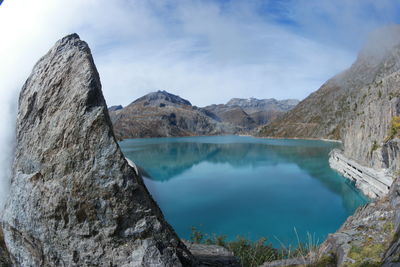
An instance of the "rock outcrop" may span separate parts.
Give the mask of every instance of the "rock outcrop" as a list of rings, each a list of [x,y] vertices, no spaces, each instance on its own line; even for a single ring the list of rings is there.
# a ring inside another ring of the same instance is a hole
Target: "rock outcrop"
[[[100,80],[88,46],[74,34],[61,39],[36,65],[20,93],[16,135],[17,139],[10,192],[3,216],[3,227],[5,240],[14,266],[190,266],[194,263],[194,259],[166,221],[157,205],[149,194],[142,180],[124,158],[114,136],[105,101],[102,94]]]
[[[12,265],[9,253],[4,241],[4,237],[2,228],[0,226],[0,266],[5,267],[11,267]]]
[[[334,257],[338,266],[399,266],[400,262],[399,252],[400,252],[399,240],[400,212],[400,181],[398,178],[394,183],[388,195],[378,200],[358,209],[354,215],[349,217],[339,230],[335,233],[329,236],[325,242],[321,245],[319,255]]]
[[[219,267],[241,267],[240,263],[233,253],[224,247],[216,245],[201,244],[185,241],[184,242],[187,247],[196,258],[200,261],[202,267],[208,267],[212,266]]]

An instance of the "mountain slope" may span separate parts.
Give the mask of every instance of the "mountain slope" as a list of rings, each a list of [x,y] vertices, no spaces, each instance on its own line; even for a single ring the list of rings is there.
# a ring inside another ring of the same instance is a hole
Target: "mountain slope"
[[[187,100],[165,91],[156,91],[139,98],[126,107],[114,106],[109,108],[111,120],[112,120],[115,133],[118,139],[153,137],[188,136],[248,133],[257,127],[280,116],[296,104],[298,100],[288,100],[278,101],[274,99],[268,99],[260,100],[252,98],[250,99],[233,99],[226,104],[212,105],[202,108],[194,106]]]
[[[264,99],[248,98],[250,99],[233,98],[225,104],[211,105],[203,108],[217,115],[223,121],[234,125],[238,125],[248,131],[265,124],[278,118],[297,105],[299,101],[292,99],[284,100],[268,99]]]
[[[157,137],[180,136],[209,135],[213,135],[234,132],[234,127],[227,126],[218,121],[215,115],[196,107],[192,106],[190,102],[177,96],[164,91],[158,91],[146,95],[136,100],[126,107],[122,109],[110,112],[110,114],[116,136],[121,139],[128,138]]]
[[[281,118],[261,128],[257,135],[267,137],[327,138],[344,141],[344,154],[366,166],[377,168],[397,168],[398,164],[394,158],[392,147],[398,145],[387,139],[392,118],[400,114],[400,36],[400,26],[391,26],[373,34],[364,49],[360,52],[356,61],[350,68],[329,80],[317,91],[313,93]],[[384,44],[382,40],[387,40]]]

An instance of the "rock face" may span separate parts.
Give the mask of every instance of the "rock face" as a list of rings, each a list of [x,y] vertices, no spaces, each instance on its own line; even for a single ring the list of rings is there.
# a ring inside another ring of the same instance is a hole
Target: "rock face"
[[[17,139],[10,196],[6,204],[3,220],[4,237],[14,265],[21,266],[192,266],[193,257],[165,220],[160,210],[149,194],[141,179],[127,162],[121,152],[114,136],[105,101],[102,94],[100,80],[87,44],[74,34],[62,39],[36,64],[20,95],[17,123]]]
[[[335,233],[329,236],[325,242],[320,246],[320,255],[329,255],[335,258],[338,266],[399,266],[400,260],[399,256],[400,248],[399,242],[400,210],[400,192],[399,188],[400,182],[398,178],[394,183],[388,195],[376,201],[358,209],[354,215],[348,218],[341,228]]]
[[[192,106],[190,102],[177,96],[164,91],[160,91],[151,93],[136,100],[123,109],[110,112],[111,119],[113,123],[115,133],[118,139],[132,138],[153,137],[187,136],[202,135],[214,135],[235,132],[234,127],[221,123],[215,115],[196,107]]]
[[[400,26],[391,26],[372,34],[368,43],[360,53],[354,64],[347,70],[337,75],[328,81],[317,91],[313,93],[281,118],[262,128],[259,133],[260,136],[313,138],[329,138],[343,141],[344,156],[354,160],[365,166],[377,169],[389,168],[394,172],[400,160],[399,155],[393,148],[399,147],[399,143],[392,141],[388,143],[389,130],[392,117],[400,115]]]
[[[227,249],[221,246],[215,245],[200,244],[191,242],[185,241],[185,244],[192,253],[201,263],[201,267],[208,267],[212,266],[219,267],[241,267],[241,266],[237,258]]]
[[[4,241],[4,237],[2,228],[0,226],[0,266],[5,267],[12,266],[12,265],[9,253]]]

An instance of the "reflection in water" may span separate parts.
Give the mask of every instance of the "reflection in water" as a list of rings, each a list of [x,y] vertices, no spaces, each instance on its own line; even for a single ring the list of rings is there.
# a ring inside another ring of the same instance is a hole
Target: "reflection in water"
[[[138,139],[126,140],[120,143],[122,149],[126,156],[132,160],[144,170],[144,174],[152,180],[145,179],[146,183],[163,210],[167,218],[169,214],[176,216],[176,209],[183,208],[180,203],[173,203],[183,199],[171,200],[170,194],[180,194],[186,201],[195,203],[190,207],[201,209],[198,197],[208,198],[212,196],[211,190],[224,190],[225,201],[229,206],[234,202],[231,198],[245,197],[249,199],[257,197],[253,202],[247,201],[251,208],[267,208],[273,199],[263,196],[269,190],[282,191],[275,200],[285,204],[288,199],[297,199],[287,194],[296,196],[308,205],[312,205],[312,198],[319,197],[313,201],[320,201],[322,192],[330,191],[321,197],[332,198],[331,206],[341,198],[339,217],[344,218],[353,213],[358,206],[365,203],[366,199],[346,180],[330,169],[328,163],[328,152],[339,144],[327,142],[304,140],[284,140],[258,139],[250,137],[226,136],[218,137],[163,138],[153,139]],[[208,187],[202,192],[204,183],[216,183],[224,180],[223,188],[212,188]],[[234,196],[238,193],[233,189],[229,194],[229,188],[242,183],[243,190],[240,196]],[[173,218],[169,222],[177,221],[179,226],[184,218]],[[299,183],[299,188],[307,185],[300,194],[295,186]],[[197,187],[191,195],[187,195],[195,183]],[[249,187],[250,182],[244,183],[245,178],[255,182]],[[264,193],[258,189],[263,186],[268,186]],[[268,206],[258,202],[268,199]],[[187,234],[187,230],[181,230],[177,229],[178,233]],[[335,225],[336,229],[342,222],[342,218]],[[211,209],[217,207],[219,203],[214,203],[214,207],[206,206]],[[207,211],[212,216],[215,211]],[[251,234],[252,229],[244,229]],[[234,232],[242,233],[234,229],[230,229]],[[237,205],[244,205],[243,201]],[[291,206],[299,203],[290,203]],[[205,219],[203,214],[200,219]],[[253,227],[251,224],[245,227]],[[203,178],[205,182],[200,183]],[[331,210],[335,212],[336,207]],[[198,179],[194,181],[189,179]]]

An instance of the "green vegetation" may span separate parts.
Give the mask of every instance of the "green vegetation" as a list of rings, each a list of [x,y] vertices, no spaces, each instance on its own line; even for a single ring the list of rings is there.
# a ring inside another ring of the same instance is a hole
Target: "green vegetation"
[[[382,97],[382,93],[379,89],[378,93],[378,97],[381,98]]]
[[[268,261],[278,260],[283,258],[277,249],[273,248],[271,244],[266,244],[267,238],[262,238],[257,241],[253,242],[243,237],[238,236],[235,241],[226,241],[226,236],[222,235],[219,236],[214,234],[210,236],[199,231],[196,227],[192,227],[191,240],[192,242],[223,246],[233,252],[240,262],[243,267],[252,267],[258,266]]]
[[[306,267],[335,267],[337,266],[336,259],[333,255],[327,255],[322,257],[314,263]]]
[[[379,148],[379,144],[378,146],[377,141],[373,141],[373,143],[371,149],[371,155],[372,153],[373,152]]]
[[[298,244],[296,248],[286,247],[282,244],[280,249],[273,248],[271,244],[267,244],[267,238],[261,238],[254,242],[244,237],[238,236],[234,241],[226,241],[226,235],[205,234],[200,231],[196,227],[192,227],[191,240],[192,242],[213,245],[218,245],[224,247],[233,252],[233,253],[238,259],[243,267],[256,267],[266,262],[297,257],[301,257],[304,258],[312,254],[315,261],[315,263],[306,266],[311,267],[336,266],[336,259],[330,255],[319,258],[317,253],[318,249],[318,243],[312,235],[308,234],[308,241],[305,245],[299,241],[298,235],[296,229],[295,232],[298,240]]]
[[[390,124],[389,135],[385,140],[387,141],[399,136],[400,134],[400,116],[393,116]]]
[[[356,261],[352,263],[348,263],[344,266],[349,267],[370,267],[381,266],[380,262],[382,253],[384,252],[384,248],[383,244],[374,244],[368,241],[364,245],[360,246],[352,246],[348,254],[348,257]]]
[[[364,242],[364,243],[359,246],[353,245],[350,249],[349,254],[348,252],[348,257],[354,260],[354,262],[345,264],[346,267],[370,267],[381,266],[381,262],[382,256],[385,251],[385,248],[387,248],[387,242],[380,243],[382,242],[376,243],[373,237],[368,237]],[[382,227],[383,232],[388,234],[390,236],[394,236],[394,223],[391,221],[387,221]]]
[[[386,222],[383,226],[383,231],[387,233],[390,233],[394,232],[394,223],[390,221]]]

